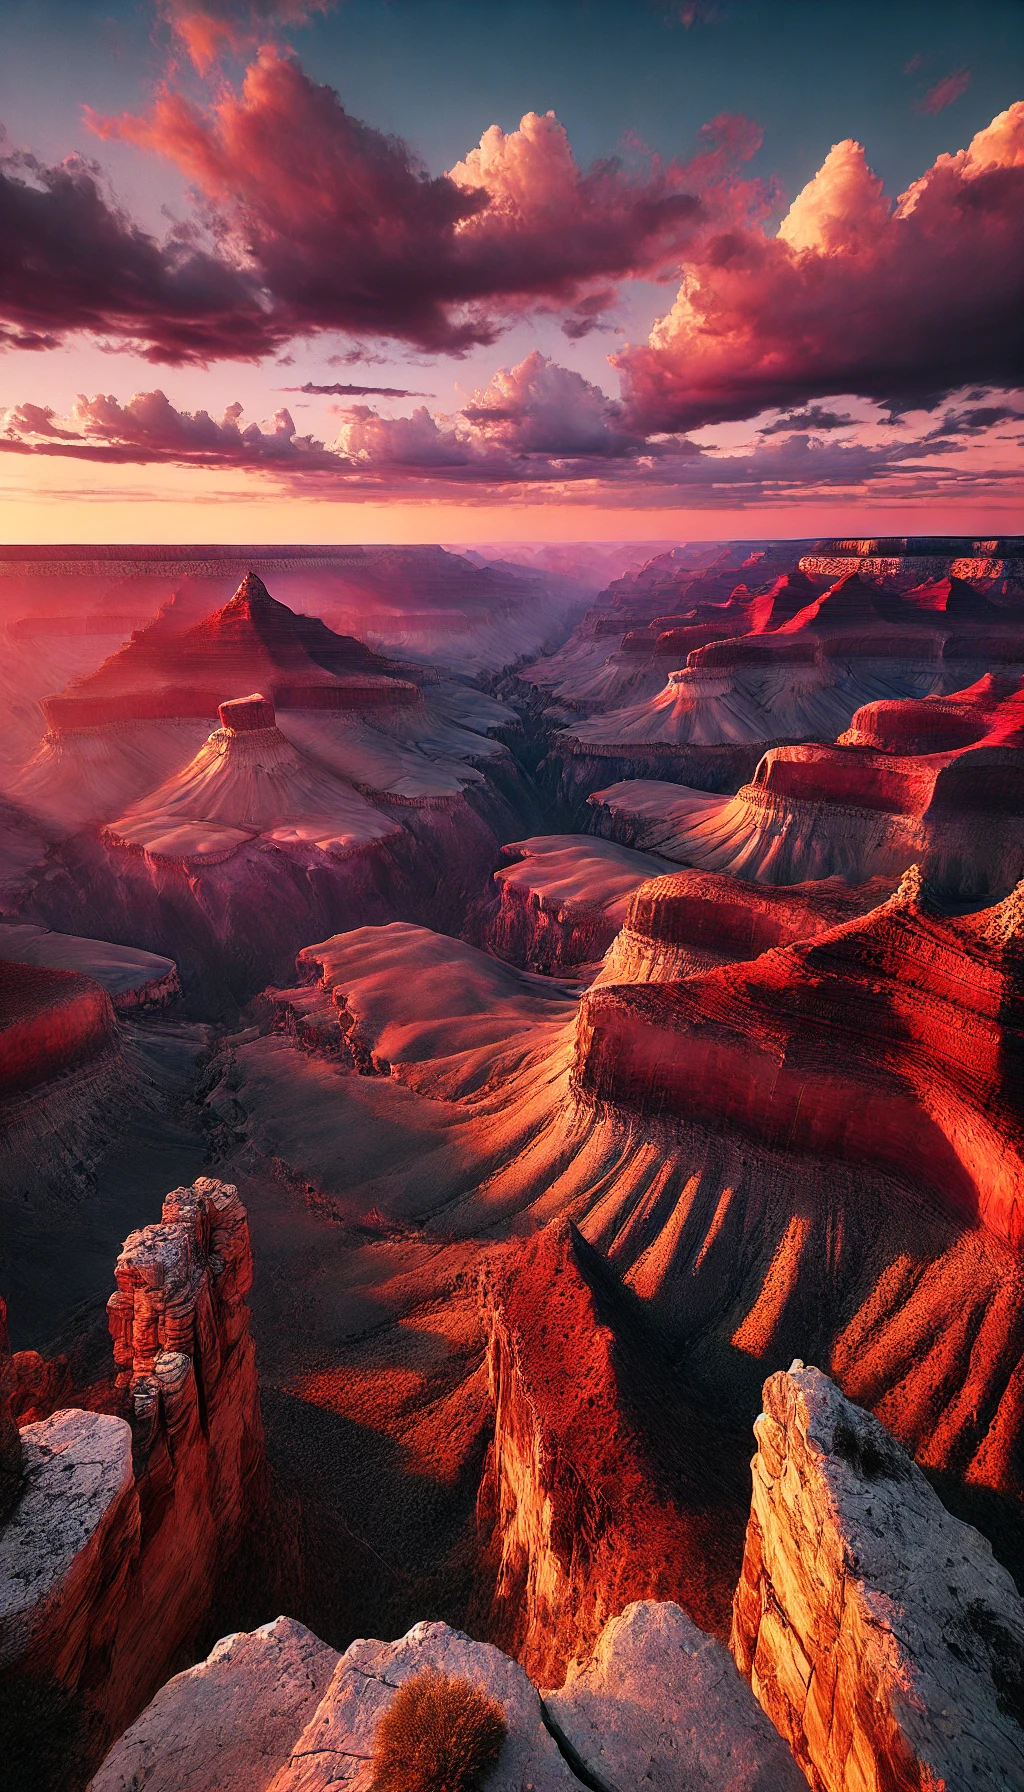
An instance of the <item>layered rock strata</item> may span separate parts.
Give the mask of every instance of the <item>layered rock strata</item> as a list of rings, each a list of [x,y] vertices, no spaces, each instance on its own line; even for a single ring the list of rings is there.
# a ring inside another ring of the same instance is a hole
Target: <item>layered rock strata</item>
[[[494,873],[500,907],[486,928],[486,944],[496,954],[527,969],[552,971],[597,960],[606,952],[624,922],[631,897],[638,885],[658,876],[663,866],[654,858],[594,837],[546,834],[505,846],[503,856],[513,862]]]
[[[723,874],[685,870],[659,876],[639,886],[630,898],[623,925],[602,962],[597,984],[673,982],[716,965],[753,959],[774,948],[814,937],[876,907],[892,893],[892,881],[881,878],[853,889],[837,878],[773,888]]]
[[[22,1488],[0,1536],[0,1662],[5,1673],[55,1679],[83,1702],[100,1737],[117,1733],[151,1694],[182,1646],[194,1638],[264,1497],[263,1433],[246,1295],[253,1275],[246,1214],[234,1188],[208,1178],[168,1195],[162,1221],[130,1235],[117,1263],[117,1289],[108,1304],[114,1363],[113,1383],[90,1392],[108,1411],[57,1410],[22,1429]],[[36,1379],[37,1410],[43,1393],[34,1361],[28,1365]]]
[[[736,1593],[731,1643],[735,1659],[779,1733],[788,1741],[815,1792],[973,1786],[1002,1789],[1024,1785],[1024,1731],[1020,1723],[1021,1666],[1024,1661],[1024,1604],[983,1538],[947,1513],[921,1472],[878,1422],[850,1402],[818,1370],[797,1363],[766,1381],[753,1468],[753,1498],[742,1573]]]
[[[0,923],[0,960],[81,973],[95,979],[107,992],[116,1013],[135,1014],[159,1010],[174,1001],[182,992],[176,965],[172,959],[103,940],[95,940],[59,933],[28,923]]]

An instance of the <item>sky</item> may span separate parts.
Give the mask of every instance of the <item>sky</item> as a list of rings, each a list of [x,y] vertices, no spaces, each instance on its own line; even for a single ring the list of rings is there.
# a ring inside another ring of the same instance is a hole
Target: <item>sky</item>
[[[1015,1],[834,0],[217,0],[0,0],[0,540],[491,541],[1010,532],[1022,528],[1024,245],[1024,9]]]

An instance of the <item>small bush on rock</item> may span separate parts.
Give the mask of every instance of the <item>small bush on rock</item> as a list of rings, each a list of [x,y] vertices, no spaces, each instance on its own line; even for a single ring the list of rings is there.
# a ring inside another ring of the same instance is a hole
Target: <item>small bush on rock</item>
[[[427,1670],[406,1681],[399,1689],[377,1728],[373,1756],[374,1792],[476,1792],[498,1757],[507,1732],[502,1706],[467,1681]]]

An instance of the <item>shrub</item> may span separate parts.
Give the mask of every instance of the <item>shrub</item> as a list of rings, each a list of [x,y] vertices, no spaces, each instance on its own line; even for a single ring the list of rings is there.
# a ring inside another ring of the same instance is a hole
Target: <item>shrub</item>
[[[399,1689],[377,1728],[373,1756],[374,1792],[476,1792],[498,1757],[507,1729],[501,1705],[468,1682],[427,1670],[406,1681]]]

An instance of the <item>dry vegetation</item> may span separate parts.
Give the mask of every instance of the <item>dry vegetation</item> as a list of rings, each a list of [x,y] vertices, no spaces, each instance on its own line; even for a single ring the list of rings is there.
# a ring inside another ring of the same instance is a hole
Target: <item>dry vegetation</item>
[[[507,1731],[501,1705],[468,1682],[429,1671],[416,1675],[402,1685],[377,1728],[374,1751],[374,1792],[476,1792],[498,1757]]]

